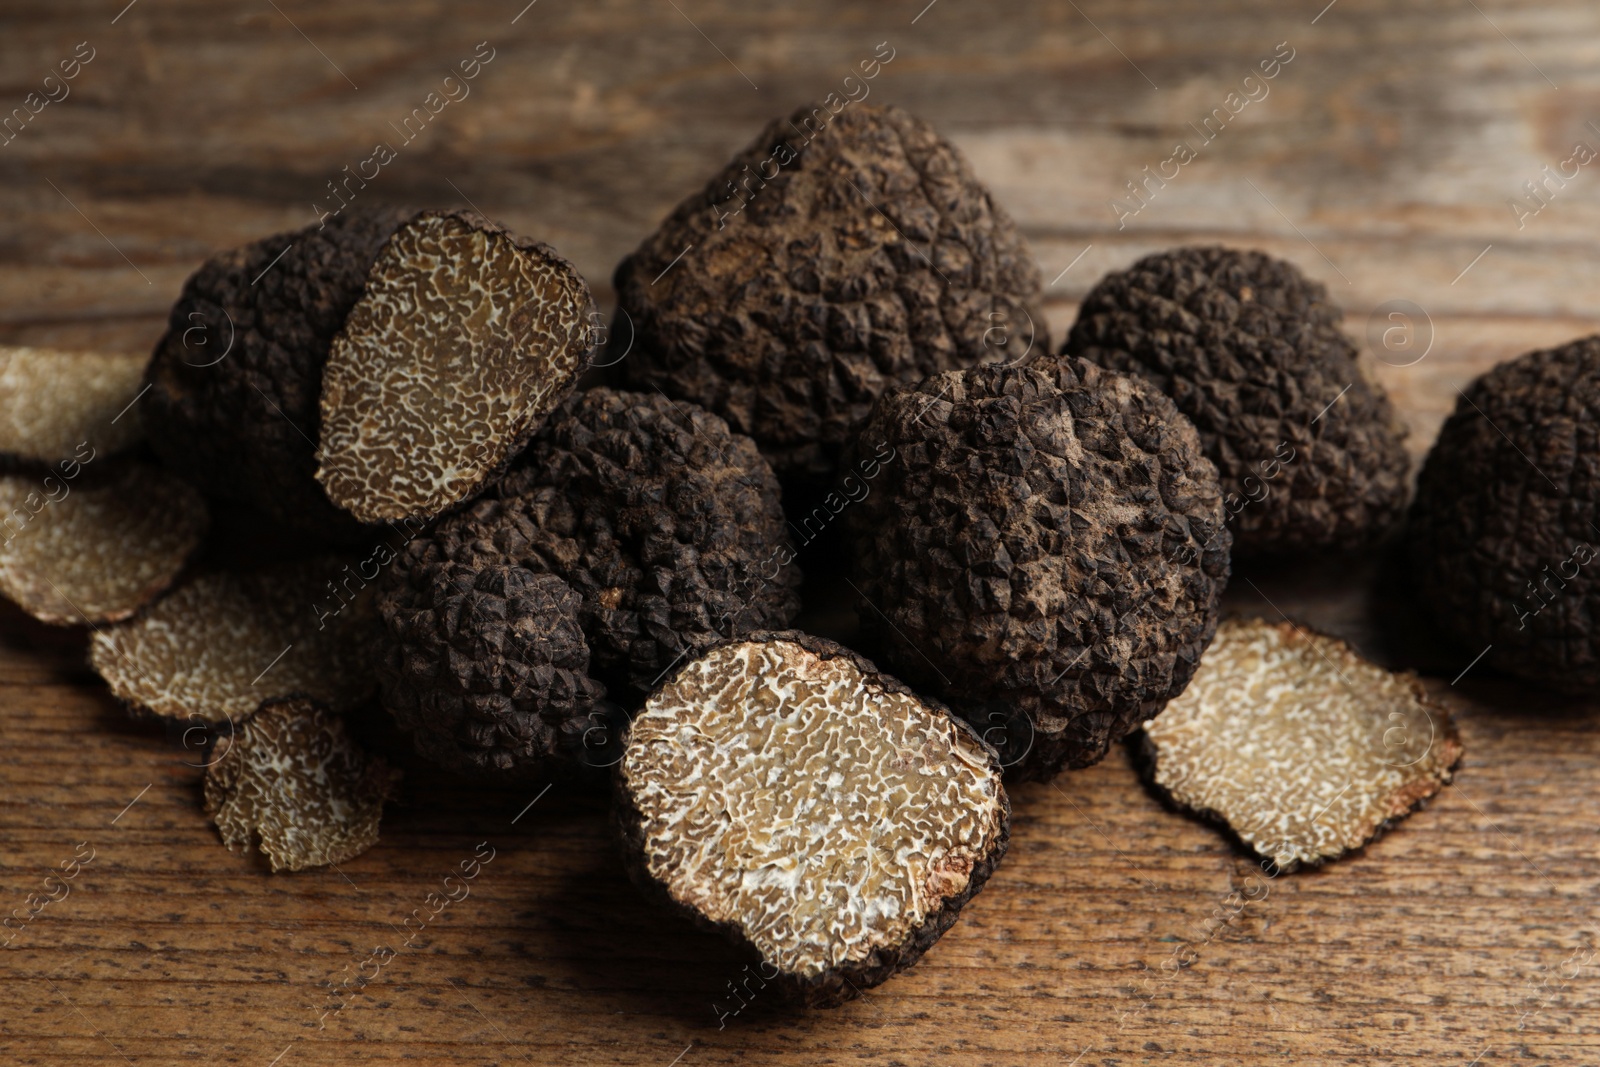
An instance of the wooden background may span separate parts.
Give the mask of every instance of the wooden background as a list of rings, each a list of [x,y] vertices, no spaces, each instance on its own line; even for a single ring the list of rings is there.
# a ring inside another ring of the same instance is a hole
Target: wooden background
[[[1433,647],[1392,569],[1376,560],[1241,571],[1229,596],[1238,610],[1293,616],[1349,637],[1378,658],[1422,668],[1457,709],[1468,754],[1455,786],[1361,856],[1270,882],[1268,896],[1239,910],[1225,903],[1255,869],[1217,834],[1151,800],[1120,749],[1098,768],[1016,791],[1012,854],[950,935],[913,971],[837,1012],[795,1016],[763,996],[717,1025],[740,964],[720,944],[640,907],[609,845],[598,800],[560,786],[543,795],[476,793],[415,771],[376,848],[341,869],[272,877],[257,858],[225,853],[201,814],[195,754],[123,714],[84,670],[82,638],[0,617],[0,911],[22,908],[50,871],[93,848],[95,859],[0,954],[0,1062],[38,1064],[682,1064],[1354,1064],[1599,1063],[1597,706],[1547,696],[1475,668],[1453,685],[1476,651]],[[830,91],[883,41],[896,51],[871,93],[929,118],[956,141],[1027,233],[1047,281],[1057,336],[1097,276],[1171,243],[1216,240],[1267,248],[1329,283],[1360,339],[1395,300],[1411,301],[1412,344],[1375,352],[1422,454],[1462,384],[1498,360],[1595,330],[1600,311],[1600,164],[1585,167],[1521,228],[1508,202],[1582,141],[1599,148],[1600,12],[1591,1],[1126,0],[753,3],[748,0],[312,1],[308,0],[6,0],[0,8],[0,112],[16,106],[85,40],[95,54],[58,101],[0,147],[0,341],[149,350],[184,277],[211,251],[313,221],[313,204],[484,40],[496,51],[466,100],[451,105],[361,193],[375,201],[474,205],[568,254],[606,299],[611,266],[768,118]],[[1295,54],[1276,80],[1119,232],[1110,202],[1145,165],[1154,165],[1283,41]],[[484,840],[495,860],[408,948],[395,928]],[[336,1015],[327,989],[360,973],[371,979]],[[1187,946],[1195,962],[1173,975],[1161,963]],[[399,950],[371,978],[375,947]]]

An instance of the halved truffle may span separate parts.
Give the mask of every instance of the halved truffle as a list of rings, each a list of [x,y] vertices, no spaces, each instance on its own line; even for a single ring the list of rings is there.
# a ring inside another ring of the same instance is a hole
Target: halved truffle
[[[254,841],[268,858],[273,872],[298,870],[348,861],[376,844],[383,803],[391,798],[401,775],[380,757],[366,752],[350,736],[342,720],[310,699],[296,698],[265,702],[233,735],[223,755],[209,765],[204,782],[205,807],[230,851],[248,851]]]
[[[835,115],[826,108],[803,108],[772,123],[699,192],[684,201],[614,274],[620,309],[636,331],[632,352],[615,369],[624,384],[700,403],[755,440],[781,477],[812,483],[828,481],[851,430],[885,388],[986,359],[1019,359],[1031,343],[1042,353],[1048,345],[1045,319],[1033,308],[1041,293],[1038,271],[1012,221],[975,177],[962,155],[928,124],[896,108],[857,104]]]
[[[187,483],[148,463],[127,463],[100,477],[73,461],[70,475],[66,468],[48,475],[0,474],[0,593],[43,622],[59,625],[92,625],[127,619],[170,587],[201,543],[208,525],[208,512],[201,494]]]
[[[1358,548],[1384,535],[1399,520],[1407,500],[1409,463],[1404,444],[1405,430],[1383,389],[1360,364],[1357,349],[1340,330],[1341,315],[1322,284],[1306,278],[1293,265],[1258,252],[1212,247],[1185,247],[1154,254],[1102,279],[1085,298],[1062,352],[1148,379],[1171,397],[1199,431],[1206,455],[1217,465],[1233,532],[1235,556]]]
[[[1230,620],[1223,623],[1187,690],[1157,719],[1144,725],[1144,750],[1152,783],[1179,805],[1227,825],[1244,843],[1283,870],[1328,861],[1364,844],[1421,805],[1447,783],[1463,752],[1448,710],[1432,699],[1414,675],[1392,673],[1363,659],[1343,641],[1284,623]]]
[[[1461,645],[1464,663],[1481,652],[1487,665],[1551,688],[1588,694],[1600,683],[1600,421],[1600,335],[1502,363],[1479,378],[1463,393],[1422,467],[1408,532],[1410,562],[1418,592],[1441,627]]]
[[[370,696],[377,686],[372,666],[376,621],[369,596],[346,604],[327,593],[340,568],[336,562],[315,559],[248,572],[217,572],[201,575],[172,592],[136,619],[95,633],[91,641],[91,663],[116,696],[143,711],[167,718],[210,722],[241,721],[267,699],[303,694],[340,713]]]
[[[763,978],[786,987],[812,1005],[838,1004],[910,966],[953,924],[959,911],[986,881],[1006,849],[1010,811],[995,754],[968,726],[839,645],[796,632],[761,633],[717,646],[684,666],[649,699],[633,724],[618,772],[615,813],[631,873],[646,891],[760,954]]]
[[[421,213],[394,233],[373,263],[364,292],[334,340],[322,379],[321,428],[317,478],[331,500],[364,522],[432,517],[476,493],[526,442],[551,410],[569,395],[592,349],[593,300],[582,277],[547,245],[522,238],[472,212]]]
[[[872,470],[871,492],[844,513],[855,558],[860,624],[891,667],[920,689],[940,694],[981,731],[993,730],[1000,717],[1012,775],[1048,779],[1065,766],[1085,767],[1185,688],[1215,630],[1229,566],[1229,541],[1215,469],[1201,453],[1198,434],[1168,399],[1147,382],[1067,358],[1021,368],[989,365],[933,376],[917,387],[885,394],[861,430],[853,453]]]
[[[124,451],[141,440],[142,422],[135,401],[140,398],[148,355],[90,351],[68,351],[28,347],[0,346],[0,459],[49,465],[72,458],[81,463]]]

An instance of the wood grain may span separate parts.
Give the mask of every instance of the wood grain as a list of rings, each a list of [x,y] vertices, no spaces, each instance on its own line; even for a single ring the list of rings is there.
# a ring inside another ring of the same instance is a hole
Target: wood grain
[[[1385,662],[1418,667],[1457,709],[1468,755],[1455,786],[1365,852],[1321,870],[1272,879],[1267,898],[1235,911],[1226,902],[1256,868],[1211,828],[1165,810],[1143,789],[1122,750],[1091,770],[1018,790],[1012,853],[951,934],[913,971],[839,1011],[799,1016],[762,997],[719,1021],[740,964],[725,947],[640,906],[607,839],[601,799],[572,790],[483,794],[413,768],[377,848],[340,869],[272,877],[257,858],[225,853],[200,811],[196,754],[155,726],[130,721],[83,668],[83,640],[0,615],[0,902],[16,909],[85,841],[95,857],[0,953],[0,1063],[477,1064],[1245,1064],[1600,1063],[1597,940],[1600,705],[1548,696],[1466,666],[1474,653],[1433,643],[1393,564],[1377,559],[1244,570],[1229,594],[1235,610],[1294,617],[1347,637]],[[475,206],[563,249],[605,297],[611,266],[769,117],[830,91],[883,40],[896,49],[871,98],[905,105],[947,131],[1025,229],[1047,282],[1056,336],[1099,275],[1174,242],[1226,241],[1284,254],[1330,286],[1363,341],[1389,301],[1412,301],[1432,348],[1370,352],[1424,452],[1463,384],[1500,359],[1596,330],[1600,167],[1586,167],[1521,228],[1508,202],[1580,142],[1600,144],[1600,9],[1586,2],[1178,0],[783,4],[729,0],[400,2],[32,0],[0,8],[0,117],[87,40],[95,58],[0,151],[0,341],[149,350],[184,278],[211,251],[314,221],[313,204],[484,40],[496,51],[467,98],[446,108],[361,194],[375,201]],[[1119,230],[1112,203],[1284,41],[1295,51],[1278,78]],[[407,948],[397,927],[481,841],[496,858]],[[381,946],[399,950],[339,1011],[329,994]],[[1198,955],[1176,974],[1161,964],[1185,946]]]

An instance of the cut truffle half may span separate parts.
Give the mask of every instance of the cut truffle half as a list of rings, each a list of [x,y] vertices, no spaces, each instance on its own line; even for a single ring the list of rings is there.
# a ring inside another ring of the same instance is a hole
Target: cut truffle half
[[[317,477],[331,500],[365,522],[432,517],[475,494],[521,447],[572,389],[592,349],[593,298],[580,274],[548,246],[518,237],[473,213],[420,213],[391,237],[372,266],[364,292],[333,343],[323,375]]]
[[[1463,751],[1448,709],[1432,699],[1414,675],[1390,672],[1366,660],[1340,639],[1307,631],[1289,622],[1225,620],[1187,690],[1144,728],[1144,753],[1151,782],[1174,803],[1227,826],[1243,843],[1284,870],[1323,863],[1362,846],[1422,804],[1449,781]]]
[[[793,631],[757,634],[718,646],[683,667],[649,699],[632,725],[617,777],[617,815],[632,875],[647,891],[760,954],[763,975],[814,1006],[840,1003],[911,965],[953,924],[960,909],[985,882],[1006,849],[1010,811],[995,754],[967,725],[839,645]]]
[[[124,451],[141,440],[141,420],[135,402],[141,394],[148,355],[0,346],[0,456],[13,461],[52,464],[69,458],[82,462]]]
[[[329,592],[340,565],[329,560],[310,560],[249,572],[217,572],[201,575],[172,592],[136,619],[96,633],[91,641],[91,663],[117,697],[142,710],[165,718],[238,723],[267,699],[304,694],[341,713],[371,695],[377,685],[371,664],[376,620],[369,597],[357,597],[347,604]]]
[[[208,511],[200,493],[185,482],[149,464],[126,464],[106,478],[92,478],[74,466],[75,479],[64,469],[48,475],[0,474],[0,592],[38,620],[57,625],[91,625],[128,619],[166,590],[176,579],[201,542],[208,526]]]
[[[307,698],[268,701],[235,731],[224,754],[208,767],[204,783],[205,808],[230,851],[248,851],[254,842],[267,857],[274,872],[293,871],[343,862],[358,856],[377,842],[383,802],[391,798],[401,775],[380,757],[366,752],[351,737],[342,719]]]

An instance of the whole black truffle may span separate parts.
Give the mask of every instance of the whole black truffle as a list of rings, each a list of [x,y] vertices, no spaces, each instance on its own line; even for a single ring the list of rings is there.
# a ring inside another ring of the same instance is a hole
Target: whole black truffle
[[[356,521],[331,503],[314,478],[323,369],[332,342],[365,289],[368,271],[386,241],[411,213],[401,209],[352,208],[322,225],[275,236],[212,257],[186,282],[147,371],[150,390],[141,403],[147,437],[165,464],[213,496],[246,504],[304,534],[348,540],[361,534]]]
[[[1206,455],[1217,465],[1238,556],[1352,548],[1380,537],[1400,518],[1406,502],[1408,466],[1403,427],[1380,385],[1365,376],[1355,347],[1339,330],[1341,315],[1322,284],[1306,278],[1293,265],[1260,253],[1215,247],[1189,247],[1154,254],[1104,278],[1086,297],[1062,351],[1154,382],[1198,428]]]
[[[621,308],[637,332],[632,352],[617,368],[624,384],[698,402],[753,438],[781,477],[813,485],[828,479],[851,429],[885,388],[983,359],[1019,359],[1032,340],[1041,351],[1048,345],[1043,317],[1030,309],[1041,293],[1038,273],[1012,221],[994,202],[957,151],[926,123],[896,108],[856,104],[837,114],[807,107],[774,122],[697,194],[684,201],[650,238],[618,266],[614,281]]]
[[[856,556],[860,622],[897,674],[941,694],[997,748],[1017,778],[1048,778],[1065,766],[1087,766],[1184,688],[1215,631],[1231,545],[1214,467],[1201,453],[1198,434],[1169,399],[1147,383],[1071,358],[1028,367],[989,365],[933,376],[916,388],[885,394],[862,429],[855,451],[880,463],[870,494],[845,513]]]
[[[1600,682],[1600,580],[1597,573],[1600,503],[1600,335],[1552,349],[1531,352],[1488,371],[1465,390],[1422,467],[1408,531],[1409,555],[1418,590],[1441,627],[1471,656],[1487,647],[1486,664],[1559,690],[1589,692]]]
[[[535,776],[575,753],[597,716],[605,688],[589,676],[589,650],[578,621],[580,597],[561,579],[513,565],[457,563],[445,560],[409,568],[401,582],[387,586],[377,605],[389,637],[377,667],[383,702],[423,755],[452,771],[513,777]]]
[[[776,479],[750,439],[730,432],[722,420],[691,404],[671,402],[658,394],[637,394],[598,388],[576,395],[554,414],[542,433],[491,492],[411,542],[396,568],[399,576],[446,560],[475,565],[495,563],[559,577],[582,598],[576,614],[588,645],[592,672],[618,697],[648,693],[663,672],[689,653],[719,638],[787,624],[798,610],[799,573],[785,527]]]

